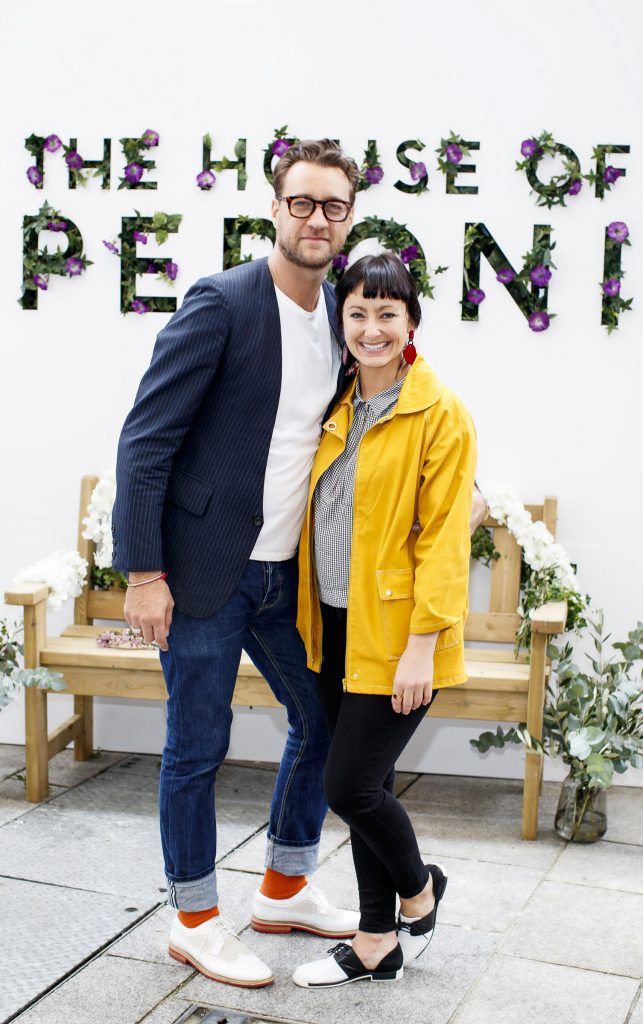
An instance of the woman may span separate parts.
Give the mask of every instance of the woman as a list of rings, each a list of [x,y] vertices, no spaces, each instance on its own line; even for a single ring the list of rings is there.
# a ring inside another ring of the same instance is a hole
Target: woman
[[[447,883],[440,865],[424,865],[408,814],[393,794],[394,766],[441,687],[464,683],[463,629],[468,606],[469,530],[476,456],[475,432],[469,414],[457,397],[445,388],[412,344],[422,314],[412,275],[395,255],[383,254],[361,258],[345,273],[335,291],[345,336],[344,358],[356,366],[358,376],[327,419],[312,472],[308,509],[301,539],[298,627],[306,645],[309,667],[319,673],[319,691],[332,741],[324,779],[329,806],[349,824],[360,899],[360,928],[351,945],[343,942],[329,950],[330,956],[297,968],[293,981],[305,987],[332,987],[363,979],[392,980],[402,976],[403,966],[421,953],[432,936],[437,909]],[[396,894],[400,896],[400,916],[395,918]]]

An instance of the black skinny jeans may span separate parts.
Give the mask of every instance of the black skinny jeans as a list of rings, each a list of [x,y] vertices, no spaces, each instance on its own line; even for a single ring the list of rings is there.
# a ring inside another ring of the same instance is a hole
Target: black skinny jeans
[[[390,696],[343,692],[346,640],[346,610],[322,605],[323,633],[322,666],[319,681],[319,691],[331,740],[324,780],[327,801],[331,809],[349,825],[360,900],[360,931],[382,933],[396,930],[396,894],[408,899],[422,892],[430,873],[422,860],[413,828],[405,808],[394,795],[395,763],[423,719],[430,705],[423,705],[406,715],[393,711]],[[434,689],[431,704],[439,692]]]

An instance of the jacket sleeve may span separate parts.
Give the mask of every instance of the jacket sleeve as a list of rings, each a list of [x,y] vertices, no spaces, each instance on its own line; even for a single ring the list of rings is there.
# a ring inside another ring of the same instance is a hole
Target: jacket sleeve
[[[124,423],[118,445],[116,472],[116,498],[112,515],[113,567],[121,571],[141,571],[165,568],[162,549],[161,524],[165,495],[172,462],[215,375],[228,335],[230,320],[227,303],[219,285],[210,278],[203,278],[190,288],[180,308],[158,334],[150,365],[140,383],[133,406]]]
[[[437,411],[437,422],[429,439],[418,493],[418,515],[420,529],[415,548],[414,610],[411,619],[410,634],[422,634],[439,631],[457,624],[467,612],[470,551],[470,521],[477,453],[475,430],[469,412],[452,394],[442,408]]]

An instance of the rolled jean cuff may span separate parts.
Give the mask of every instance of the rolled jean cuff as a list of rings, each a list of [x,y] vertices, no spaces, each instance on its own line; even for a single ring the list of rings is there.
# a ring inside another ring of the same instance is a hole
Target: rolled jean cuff
[[[266,847],[264,866],[285,875],[289,876],[310,874],[316,870],[318,862],[320,843],[316,841],[310,845],[298,845],[286,844],[268,835]]]
[[[167,878],[169,905],[181,911],[192,912],[207,910],[218,905],[218,896],[215,870],[207,875],[195,880],[183,881],[175,881]]]

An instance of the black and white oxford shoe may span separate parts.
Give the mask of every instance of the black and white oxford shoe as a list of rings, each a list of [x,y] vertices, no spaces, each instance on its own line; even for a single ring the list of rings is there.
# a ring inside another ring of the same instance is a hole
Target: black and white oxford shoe
[[[403,953],[399,944],[381,960],[374,969],[367,969],[348,943],[342,942],[328,949],[329,957],[299,966],[294,973],[293,980],[298,986],[312,988],[326,988],[337,987],[358,981],[393,981],[403,978]]]
[[[438,864],[427,864],[432,877],[435,903],[430,913],[420,918],[406,918],[399,913],[397,924],[398,938],[403,954],[403,961],[406,966],[422,954],[428,946],[433,936],[435,928],[438,908],[446,889],[448,877],[442,866]]]

